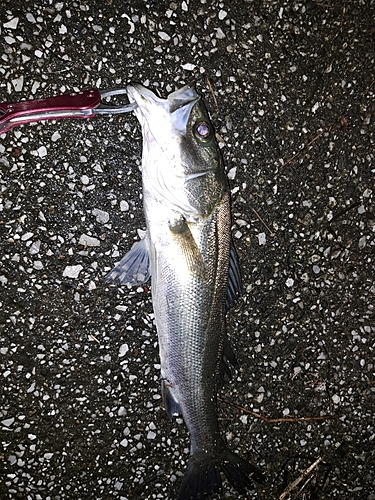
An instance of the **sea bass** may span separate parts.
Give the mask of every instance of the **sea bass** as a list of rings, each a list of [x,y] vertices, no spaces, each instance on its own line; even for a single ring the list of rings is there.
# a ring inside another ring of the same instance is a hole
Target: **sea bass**
[[[228,363],[237,364],[226,334],[226,310],[241,288],[237,259],[231,240],[230,195],[222,159],[206,109],[193,85],[188,85],[162,99],[140,84],[129,84],[127,90],[130,102],[137,103],[135,113],[141,125],[143,138],[142,173],[144,212],[147,226],[146,236],[130,250],[108,276],[108,280],[139,285],[145,283],[151,275],[152,300],[159,343],[163,402],[169,417],[181,413],[189,431],[191,442],[189,462],[178,493],[178,500],[192,500],[203,499],[222,488],[221,471],[235,489],[241,492],[252,486],[250,477],[262,483],[263,475],[258,469],[229,450],[220,432],[217,414],[217,393],[224,377],[230,373]]]

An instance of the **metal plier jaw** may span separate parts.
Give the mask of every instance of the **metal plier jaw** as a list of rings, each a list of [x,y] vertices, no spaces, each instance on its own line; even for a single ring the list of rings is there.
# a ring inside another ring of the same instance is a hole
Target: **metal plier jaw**
[[[0,103],[0,134],[4,134],[14,127],[18,125],[39,121],[72,118],[76,118],[83,119],[105,114],[118,114],[132,111],[137,107],[136,103],[131,103],[123,105],[112,105],[101,102],[104,99],[115,95],[128,94],[125,88],[119,89],[112,89],[104,91],[93,89],[47,98],[13,103]]]

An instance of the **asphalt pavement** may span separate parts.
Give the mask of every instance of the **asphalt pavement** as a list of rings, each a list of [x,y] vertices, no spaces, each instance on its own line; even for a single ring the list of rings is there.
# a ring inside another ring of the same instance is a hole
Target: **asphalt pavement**
[[[241,368],[219,394],[220,424],[231,448],[259,466],[267,475],[267,483],[241,497],[226,484],[221,498],[370,500],[375,500],[374,351],[375,333],[375,0],[277,1],[120,1],[116,0],[46,1],[4,0],[0,2],[0,102],[48,97],[90,88],[122,88],[130,81],[139,81],[163,97],[194,79],[212,117],[227,169],[232,195],[233,233],[243,273],[244,294],[228,314],[228,332]],[[17,126],[0,139],[0,499],[45,500],[174,499],[189,456],[189,438],[182,419],[169,421],[161,404],[158,351],[149,286],[132,289],[107,284],[103,277],[142,234],[141,133],[136,118],[131,113],[83,120],[61,120]]]

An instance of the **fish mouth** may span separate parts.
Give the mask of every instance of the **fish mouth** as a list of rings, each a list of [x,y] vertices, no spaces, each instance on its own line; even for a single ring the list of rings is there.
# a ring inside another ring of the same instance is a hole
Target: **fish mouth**
[[[146,122],[151,129],[153,128],[152,123],[157,116],[158,127],[163,126],[163,121],[166,127],[168,121],[171,128],[185,136],[186,134],[186,129],[191,111],[195,104],[200,98],[195,89],[195,83],[193,82],[173,92],[165,99],[159,97],[149,89],[138,83],[131,83],[127,85],[127,91],[130,102],[134,102],[139,106],[134,110],[141,122]]]
[[[139,83],[131,83],[126,86],[127,92],[132,102],[136,102],[140,107],[148,105],[146,103],[155,104],[164,108],[171,114],[177,110],[200,99],[200,98],[195,89],[195,82],[191,82],[191,83],[169,94],[167,98],[165,99],[159,97],[153,92]]]

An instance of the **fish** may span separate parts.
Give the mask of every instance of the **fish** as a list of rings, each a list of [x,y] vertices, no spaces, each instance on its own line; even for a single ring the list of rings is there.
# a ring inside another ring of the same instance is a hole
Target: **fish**
[[[177,496],[178,500],[194,500],[203,499],[222,490],[222,473],[240,494],[253,487],[253,480],[264,483],[264,475],[259,469],[229,449],[219,429],[217,405],[217,392],[231,373],[230,365],[238,366],[226,332],[226,311],[241,291],[241,280],[237,256],[231,236],[230,192],[223,160],[207,110],[193,83],[186,85],[162,98],[137,82],[127,85],[129,101],[136,104],[134,112],[141,126],[143,139],[141,168],[144,212],[146,223],[146,236],[135,244],[107,276],[107,281],[139,286],[151,279],[151,293],[159,347],[161,374],[161,389],[163,404],[170,419],[181,414],[190,434],[190,457]]]

